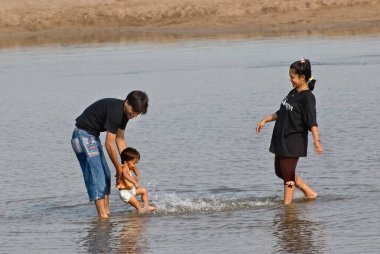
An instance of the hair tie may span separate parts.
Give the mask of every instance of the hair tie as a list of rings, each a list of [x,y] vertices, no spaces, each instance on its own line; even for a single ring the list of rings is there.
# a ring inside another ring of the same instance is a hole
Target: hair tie
[[[314,81],[314,77],[312,75],[308,80],[307,83],[309,84],[313,79]]]
[[[300,63],[302,64],[305,63],[305,58],[304,57],[300,59]]]

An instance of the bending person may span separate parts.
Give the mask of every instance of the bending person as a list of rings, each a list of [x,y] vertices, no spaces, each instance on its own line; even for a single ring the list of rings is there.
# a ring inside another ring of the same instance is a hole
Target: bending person
[[[108,155],[116,170],[116,175],[122,175],[122,168],[118,156],[126,147],[126,143],[124,134],[126,126],[129,120],[134,118],[141,114],[146,114],[148,107],[148,96],[143,91],[133,91],[127,95],[125,100],[110,98],[101,99],[88,106],[81,115],[77,118],[71,141],[74,152],[75,152],[83,173],[84,180],[90,202],[94,200],[99,218],[108,218],[110,214],[109,203],[109,198],[111,182],[111,178],[110,171],[103,152],[102,145],[99,138],[100,132],[106,132],[105,145]]]

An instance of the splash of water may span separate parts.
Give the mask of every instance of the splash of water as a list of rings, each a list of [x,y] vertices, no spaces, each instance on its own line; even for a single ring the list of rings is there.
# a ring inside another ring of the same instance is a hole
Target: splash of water
[[[194,199],[188,198],[184,198],[180,197],[175,194],[165,194],[155,201],[155,205],[157,206],[157,214],[207,214],[212,213],[229,211],[242,210],[254,208],[259,207],[270,206],[274,205],[278,203],[278,197],[276,196],[260,198],[251,197],[234,199],[227,199],[214,196],[203,198]]]

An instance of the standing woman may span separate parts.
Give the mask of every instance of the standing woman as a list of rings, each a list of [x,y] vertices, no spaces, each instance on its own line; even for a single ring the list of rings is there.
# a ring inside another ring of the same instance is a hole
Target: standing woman
[[[316,81],[311,74],[311,65],[309,60],[303,58],[295,62],[290,65],[289,74],[291,83],[294,88],[282,101],[278,111],[264,118],[256,127],[256,132],[260,133],[265,124],[272,121],[276,121],[273,132],[270,148],[269,151],[275,154],[274,166],[276,175],[284,181],[284,204],[291,204],[296,187],[303,191],[306,198],[316,198],[317,194],[295,173],[296,168],[299,157],[307,157],[308,131],[311,131],[314,141],[314,147],[315,151],[318,155],[322,154],[323,149],[318,132],[318,126],[316,118],[316,101],[312,91],[314,88]]]

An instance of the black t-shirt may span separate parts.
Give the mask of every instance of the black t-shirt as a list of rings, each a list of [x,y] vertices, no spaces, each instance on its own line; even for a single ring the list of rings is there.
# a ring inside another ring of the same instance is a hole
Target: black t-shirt
[[[306,90],[299,92],[295,89],[294,89],[282,100],[280,108],[276,113],[277,115],[277,119],[274,128],[270,147],[269,151],[277,155],[288,157],[307,157],[308,132],[312,126],[318,126],[316,118],[316,103],[315,98],[311,90]]]
[[[80,129],[84,130],[93,135],[98,137],[100,134],[100,132],[108,131],[116,135],[117,128],[124,130],[128,121],[128,119],[124,113],[124,101],[119,99],[110,98],[106,98],[97,101],[92,104],[84,110],[84,111],[80,116],[76,118],[76,126]]]

